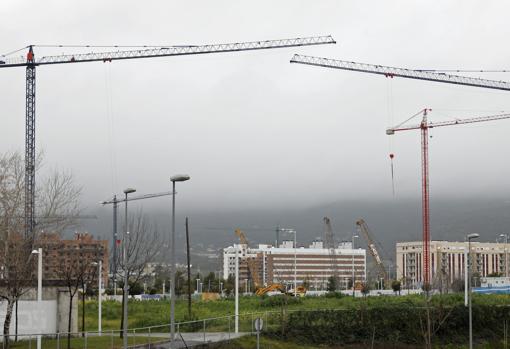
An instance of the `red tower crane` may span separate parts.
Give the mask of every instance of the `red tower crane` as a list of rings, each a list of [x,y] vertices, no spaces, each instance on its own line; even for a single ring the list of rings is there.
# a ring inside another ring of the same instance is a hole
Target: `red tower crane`
[[[505,81],[500,81],[446,74],[428,70],[416,70],[363,63],[295,54],[289,62],[314,66],[358,72],[382,75],[388,78],[398,77],[444,83],[499,90],[510,91],[510,83]],[[423,181],[422,192],[423,202],[422,206],[423,224],[423,250],[425,254],[424,259],[424,284],[429,284],[430,280],[429,265],[430,259],[429,254],[430,240],[429,217],[428,166],[428,128],[453,125],[504,119],[509,117],[507,114],[498,115],[490,117],[481,117],[461,120],[432,123],[427,123],[427,112],[430,109],[423,110],[423,119],[421,125],[410,127],[389,129],[386,133],[411,129],[421,129],[422,135],[422,175]]]
[[[506,119],[510,119],[510,114],[502,114],[490,116],[478,117],[448,121],[437,122],[433,123],[428,121],[427,116],[431,109],[424,109],[412,117],[423,114],[421,123],[419,125],[405,126],[401,124],[387,130],[386,135],[393,135],[397,132],[411,130],[420,130],[421,134],[421,149],[422,171],[422,213],[423,235],[423,281],[424,285],[430,284],[430,220],[429,197],[429,161],[428,138],[428,130],[437,127],[450,126],[466,124]]]
[[[39,58],[35,57],[34,48],[38,45],[30,45],[26,47],[27,51],[26,57],[20,56],[12,58],[0,58],[0,68],[26,67],[26,106],[25,115],[26,119],[25,142],[25,235],[29,236],[33,235],[35,211],[35,144],[36,70],[37,66],[86,62],[110,62],[120,60],[176,56],[246,51],[327,44],[335,44],[334,39],[330,36],[316,36],[299,38],[231,43],[203,45],[188,45],[161,47],[151,46],[144,46],[135,50],[118,50],[119,46],[110,46],[113,51],[69,54],[62,55],[44,56]],[[87,46],[82,47],[90,48],[106,46]],[[64,45],[58,45],[54,47],[67,47]]]

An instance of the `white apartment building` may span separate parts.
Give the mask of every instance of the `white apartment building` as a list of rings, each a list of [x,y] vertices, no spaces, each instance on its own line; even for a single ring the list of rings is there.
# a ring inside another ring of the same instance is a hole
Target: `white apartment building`
[[[223,274],[225,278],[235,274],[235,262],[236,250],[238,250],[240,273],[240,280],[253,279],[247,264],[247,259],[252,258],[258,279],[264,285],[279,283],[293,285],[295,275],[298,285],[306,281],[312,289],[326,289],[329,277],[334,275],[334,268],[336,263],[336,270],[340,283],[340,288],[345,288],[354,275],[355,281],[364,281],[366,277],[366,250],[359,248],[354,250],[350,242],[342,243],[335,249],[334,255],[330,255],[330,250],[323,247],[322,241],[314,241],[310,246],[294,248],[294,241],[284,241],[277,247],[260,243],[255,249],[242,244],[236,244],[223,249]]]
[[[456,279],[464,279],[465,272],[466,256],[469,242],[430,241],[430,258],[431,282],[433,283],[440,278],[445,278],[449,283]],[[508,248],[506,244],[502,243],[493,243],[471,242],[471,257],[473,261],[473,272],[480,277],[486,277],[491,274],[496,273],[500,273],[505,276],[508,276]],[[422,241],[415,241],[411,242],[397,242],[396,250],[397,279],[401,279],[409,286],[420,287],[423,282],[423,262]]]

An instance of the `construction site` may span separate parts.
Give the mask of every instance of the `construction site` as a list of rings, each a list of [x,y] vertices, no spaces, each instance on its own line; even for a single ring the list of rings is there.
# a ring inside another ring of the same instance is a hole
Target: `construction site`
[[[23,3],[7,0],[0,8],[4,38],[0,46],[0,85],[2,125],[0,129],[0,324],[1,349],[88,349],[261,348],[293,348],[299,349],[376,348],[507,348],[510,337],[510,203],[508,147],[510,124],[508,49],[505,45],[508,4],[453,1],[443,4],[398,2],[374,4],[294,1],[245,3],[224,1],[199,3],[114,1]]]

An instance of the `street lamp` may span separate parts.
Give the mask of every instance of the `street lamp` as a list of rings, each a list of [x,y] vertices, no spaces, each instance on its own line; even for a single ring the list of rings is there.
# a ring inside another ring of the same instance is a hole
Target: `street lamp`
[[[122,331],[123,337],[123,349],[127,349],[128,345],[127,331],[128,323],[128,284],[128,263],[126,247],[127,243],[128,227],[128,194],[136,192],[136,189],[128,188],[123,191],[125,195],[125,228],[123,232],[122,247],[122,256],[124,273],[123,294],[123,300],[124,298],[123,307],[123,327]]]
[[[508,263],[508,241],[509,235],[508,233],[504,233],[499,235],[500,237],[504,237],[505,239],[505,245],[504,249],[505,253],[505,276],[508,277],[509,275],[508,270],[509,272]]]
[[[352,293],[353,299],[355,296],[355,277],[354,258],[354,252],[355,242],[355,238],[357,238],[360,236],[352,234],[352,246],[351,244],[352,249]]]
[[[97,261],[99,262],[93,262],[92,265],[96,266],[97,264],[98,268],[98,335],[101,336],[102,328],[102,260]]]
[[[475,233],[467,235],[468,245],[468,255],[469,261],[468,265],[469,271],[468,287],[469,293],[469,349],[473,349],[473,344],[472,321],[472,292],[471,285],[472,271],[471,248],[471,241],[472,239],[476,239],[480,236],[478,235],[480,234]]]
[[[38,248],[38,250],[34,250],[33,249],[32,254],[37,254],[38,256],[38,278],[37,295],[37,299],[39,311],[41,310],[42,300],[42,252],[42,248]],[[41,336],[39,333],[37,336],[37,349],[41,349]]]
[[[183,182],[189,180],[191,176],[184,174],[175,175],[170,178],[170,180],[172,183],[172,221],[171,244],[171,268],[170,297],[171,307],[170,311],[171,333],[171,347],[173,347],[173,343],[175,338],[175,270],[176,268],[175,247],[175,190],[176,182]]]

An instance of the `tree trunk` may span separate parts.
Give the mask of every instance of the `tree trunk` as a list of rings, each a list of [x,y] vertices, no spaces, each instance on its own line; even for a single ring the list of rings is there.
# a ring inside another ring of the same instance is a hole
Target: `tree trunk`
[[[4,337],[4,347],[5,349],[9,349],[10,345],[10,336],[9,338],[10,332],[10,327],[12,316],[13,309],[15,302],[12,298],[9,298],[7,304],[6,314],[4,324],[4,329],[3,333]]]
[[[86,336],[85,335],[85,288],[83,288],[82,299],[82,337]]]
[[[15,305],[15,342],[19,341],[18,340],[18,300],[17,298]]]
[[[124,306],[125,300],[124,293],[123,291],[122,298],[121,316],[120,330],[119,332],[120,334],[120,338],[123,338],[123,332],[124,316],[123,312],[124,310]]]
[[[67,349],[70,349],[71,347],[71,342],[72,318],[72,311],[73,295],[70,294],[69,300],[70,298],[68,317],[68,326],[67,345]]]

